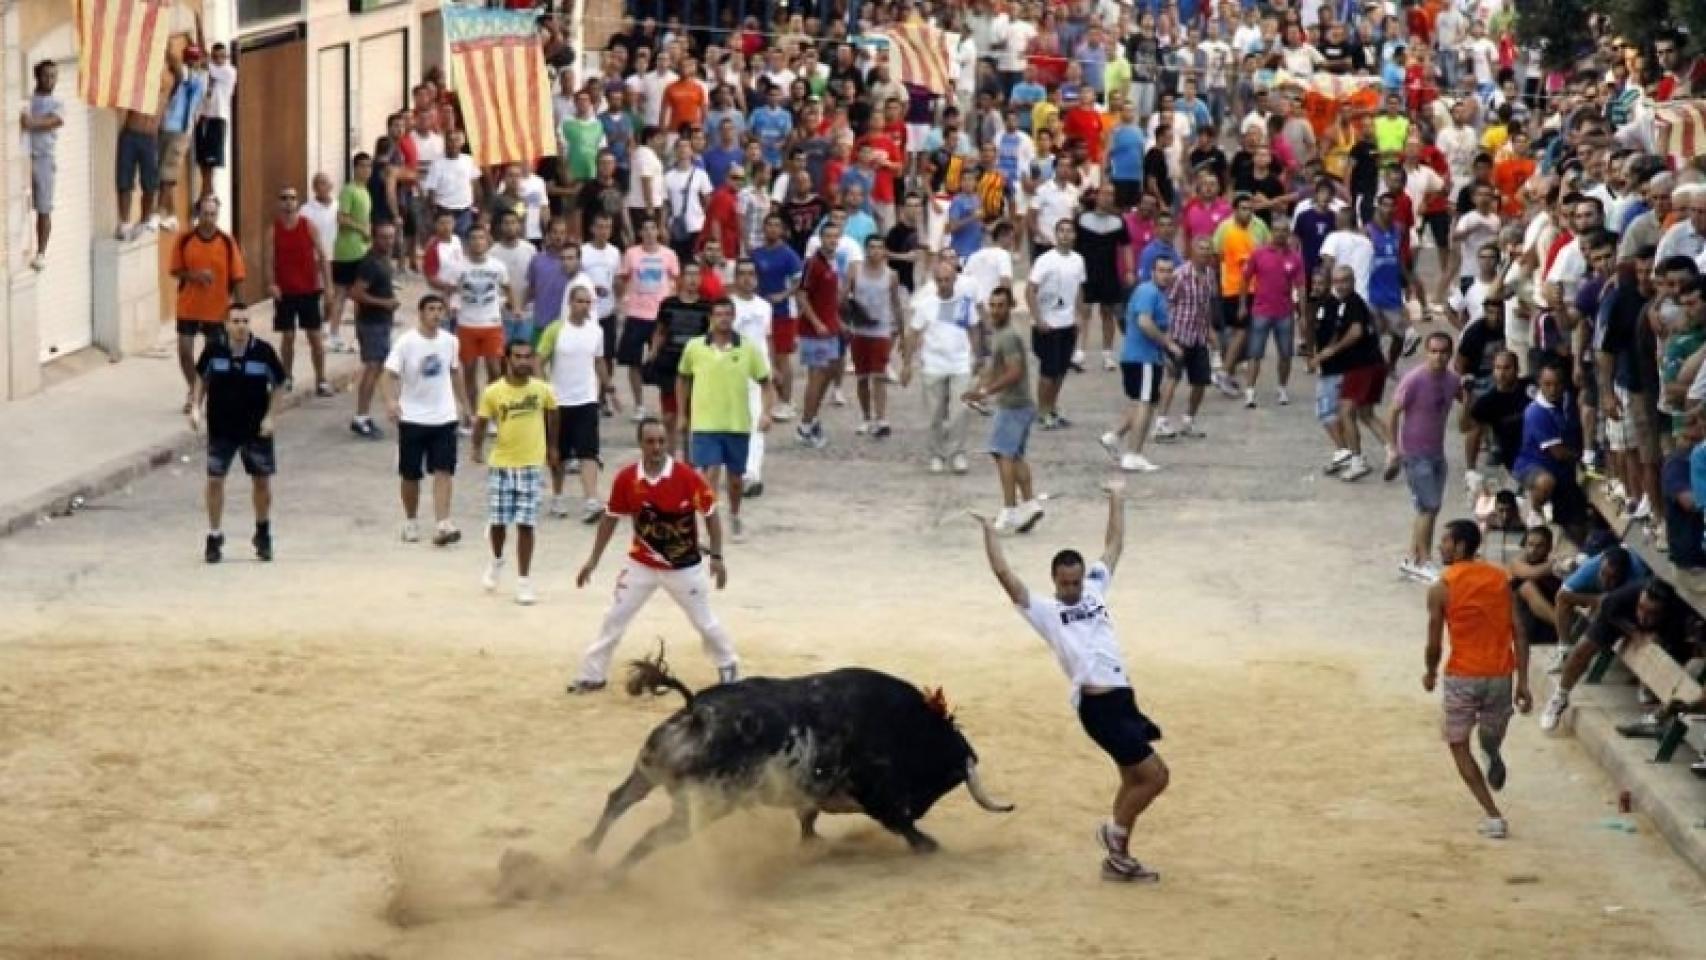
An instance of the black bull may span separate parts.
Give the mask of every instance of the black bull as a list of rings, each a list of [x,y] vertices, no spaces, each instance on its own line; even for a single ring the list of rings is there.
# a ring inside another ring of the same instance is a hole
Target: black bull
[[[979,805],[997,813],[1014,809],[989,798],[978,777],[976,754],[939,701],[928,700],[914,685],[875,670],[849,668],[791,679],[756,678],[693,692],[669,673],[660,657],[633,663],[627,686],[629,694],[679,692],[688,703],[651,732],[627,780],[611,792],[599,822],[583,845],[595,852],[613,823],[655,788],[663,787],[673,800],[670,817],[647,832],[620,863],[626,869],[658,847],[684,840],[692,830],[686,792],[696,789],[710,802],[702,810],[713,818],[745,804],[792,808],[799,818],[802,840],[815,839],[814,822],[820,813],[864,813],[906,840],[915,852],[932,852],[938,844],[915,825],[941,797],[963,783]]]

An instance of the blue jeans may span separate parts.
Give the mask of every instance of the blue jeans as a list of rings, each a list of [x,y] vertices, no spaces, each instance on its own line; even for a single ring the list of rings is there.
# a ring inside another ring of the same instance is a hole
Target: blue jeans
[[[998,407],[994,412],[989,443],[989,451],[992,455],[1008,459],[1019,460],[1024,458],[1029,434],[1038,413],[1034,405],[1014,408]]]

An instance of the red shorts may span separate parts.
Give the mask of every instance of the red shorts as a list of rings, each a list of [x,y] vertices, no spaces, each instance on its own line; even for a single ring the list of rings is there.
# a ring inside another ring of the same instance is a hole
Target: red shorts
[[[1386,369],[1383,363],[1349,370],[1343,374],[1340,389],[1340,400],[1353,402],[1357,407],[1373,407],[1379,404],[1382,398],[1386,379]]]
[[[857,376],[867,376],[880,375],[886,372],[892,348],[892,339],[887,337],[855,336],[850,337],[850,349],[854,371]]]
[[[777,317],[772,320],[771,343],[771,351],[774,356],[792,355],[797,352],[799,321],[798,317]]]
[[[472,327],[462,326],[457,329],[456,333],[459,343],[459,358],[462,365],[468,367],[480,358],[500,359],[503,355],[504,343],[504,334],[501,326],[487,327]]]
[[[677,414],[679,409],[677,396],[674,389],[660,390],[660,402],[661,412],[666,415],[672,417]]]

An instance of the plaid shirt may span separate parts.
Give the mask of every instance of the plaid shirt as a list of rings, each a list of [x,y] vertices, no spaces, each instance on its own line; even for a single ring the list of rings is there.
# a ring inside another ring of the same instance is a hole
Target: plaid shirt
[[[1171,337],[1182,347],[1200,346],[1206,344],[1211,319],[1210,314],[1218,280],[1213,268],[1188,262],[1178,268],[1168,296]]]

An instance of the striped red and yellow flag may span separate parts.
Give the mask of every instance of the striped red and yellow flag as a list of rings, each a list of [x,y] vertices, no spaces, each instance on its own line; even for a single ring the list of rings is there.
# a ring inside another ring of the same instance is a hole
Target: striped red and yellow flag
[[[924,88],[939,95],[946,95],[952,74],[943,32],[915,18],[912,22],[875,31],[874,35],[887,41],[890,62],[894,69],[892,78],[906,84]]]
[[[74,25],[79,54],[79,97],[91,106],[131,110],[148,115],[159,113],[162,105],[162,81],[173,0],[74,0]]]
[[[551,85],[532,12],[469,8],[446,5],[443,12],[452,65],[452,85],[459,98],[471,153],[482,167],[511,163],[533,164],[539,157],[556,155],[556,139],[551,127]]]
[[[1679,167],[1706,152],[1706,99],[1665,103],[1658,105],[1654,112],[1654,129],[1657,152],[1675,161]]]

